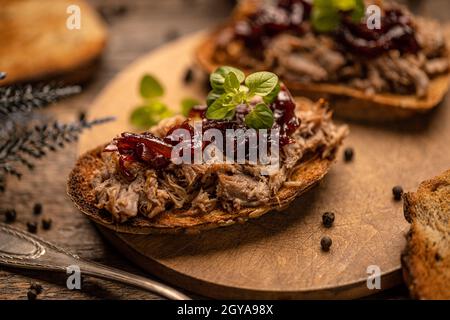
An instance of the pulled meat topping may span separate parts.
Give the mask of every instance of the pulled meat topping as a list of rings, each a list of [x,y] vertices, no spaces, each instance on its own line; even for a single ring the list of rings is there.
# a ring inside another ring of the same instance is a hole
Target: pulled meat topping
[[[151,219],[167,211],[176,216],[198,216],[209,214],[217,208],[231,213],[244,207],[253,207],[266,204],[274,198],[283,185],[294,186],[299,181],[289,181],[293,170],[299,165],[314,156],[325,158],[332,157],[337,147],[347,134],[347,128],[343,126],[335,126],[331,120],[331,114],[322,100],[316,103],[305,101],[295,104],[295,109],[291,111],[289,103],[282,99],[279,106],[271,106],[275,109],[285,107],[284,113],[279,109],[275,126],[286,124],[285,129],[290,141],[280,148],[280,167],[268,175],[262,175],[263,166],[258,164],[230,164],[224,163],[214,164],[181,164],[167,163],[164,168],[156,166],[151,162],[161,157],[165,159],[165,154],[172,146],[167,138],[174,127],[185,126],[187,118],[179,116],[164,120],[157,126],[152,128],[146,133],[141,135],[125,134],[114,141],[102,155],[104,166],[99,168],[92,183],[97,202],[96,206],[111,213],[114,219],[120,223],[137,216],[141,216]],[[134,158],[126,166],[127,173],[134,179],[130,181],[124,174],[121,163],[122,156],[126,159]],[[151,148],[151,153],[145,148]]]
[[[236,64],[250,70],[270,69],[286,80],[308,83],[336,83],[363,90],[369,95],[379,93],[414,94],[419,98],[426,98],[432,79],[449,71],[449,49],[439,24],[433,20],[415,17],[404,7],[391,2],[384,3],[381,14],[380,29],[370,29],[365,21],[361,22],[354,22],[348,13],[343,12],[341,22],[335,32],[319,33],[315,31],[310,20],[311,5],[309,1],[281,0],[275,5],[265,4],[255,9],[237,13],[236,21],[222,30],[218,36],[213,58],[217,64]],[[298,12],[302,12],[301,19]]]

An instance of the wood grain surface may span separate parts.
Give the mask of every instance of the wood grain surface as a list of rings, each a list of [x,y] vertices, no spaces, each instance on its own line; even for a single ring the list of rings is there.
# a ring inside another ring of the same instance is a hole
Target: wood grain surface
[[[137,58],[173,38],[205,28],[211,27],[225,18],[231,10],[230,1],[210,0],[176,0],[158,1],[136,0],[123,1],[113,0],[89,0],[105,16],[109,25],[110,37],[108,47],[96,78],[86,87],[81,95],[64,101],[44,111],[46,115],[66,121],[74,120],[81,111],[87,111],[93,99],[104,86],[122,69]],[[9,178],[7,192],[0,196],[0,210],[15,207],[18,213],[18,220],[15,225],[24,229],[27,221],[38,219],[31,212],[34,202],[41,202],[44,207],[43,216],[52,217],[54,225],[50,231],[39,230],[38,235],[67,248],[85,258],[147,276],[153,277],[135,267],[104,240],[93,225],[75,210],[65,195],[66,178],[76,158],[76,152],[75,148],[66,148],[64,152],[50,156],[45,160],[41,161],[34,172],[24,176],[21,181]],[[158,299],[159,297],[125,286],[105,281],[88,278],[84,279],[81,291],[70,291],[65,286],[66,276],[0,268],[0,299],[26,299],[26,292],[31,282],[40,282],[45,288],[39,299]],[[413,1],[419,11],[446,21],[450,4],[447,0],[435,0],[431,1]],[[402,299],[408,296],[403,285],[389,291],[377,294],[370,298],[389,299]],[[428,166],[429,162],[421,165]],[[426,152],[425,145],[422,150]]]
[[[401,185],[407,190],[414,190],[422,180],[439,173],[450,167],[450,152],[443,152],[450,141],[450,107],[443,105],[431,114],[405,120],[400,123],[371,125],[352,123],[350,127],[351,132],[344,144],[356,150],[355,161],[345,164],[341,153],[336,164],[318,187],[308,192],[281,213],[273,213],[242,225],[205,232],[200,235],[155,236],[118,234],[105,229],[100,229],[112,243],[144,269],[169,281],[203,295],[218,298],[358,298],[372,293],[367,287],[367,268],[372,265],[378,266],[383,274],[382,288],[386,289],[401,283],[400,253],[404,246],[404,236],[409,227],[403,216],[402,203],[392,200],[392,186]],[[117,116],[116,122],[92,130],[80,139],[80,153],[106,143],[122,131],[133,131],[129,118],[131,111],[139,104],[138,83],[145,72],[156,74],[166,89],[165,101],[178,113],[181,99],[186,96],[201,97],[198,86],[186,85],[181,80],[186,69],[193,64],[193,53],[206,34],[201,33],[179,39],[144,56],[125,69],[108,85],[91,106],[90,113],[93,118],[113,114]],[[321,215],[327,211],[334,211],[337,217],[334,227],[328,230],[321,225]],[[320,251],[320,238],[328,234],[333,240],[332,250],[327,254]]]

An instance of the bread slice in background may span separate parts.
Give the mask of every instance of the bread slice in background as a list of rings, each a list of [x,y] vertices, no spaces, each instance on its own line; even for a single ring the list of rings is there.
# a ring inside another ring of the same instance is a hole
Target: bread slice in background
[[[404,197],[404,207],[405,217],[411,224],[411,228],[407,236],[407,244],[402,256],[402,261],[404,278],[412,297],[418,299],[450,299],[450,170],[441,175],[421,184],[417,192],[407,193]]]
[[[379,121],[403,119],[414,115],[428,112],[438,105],[444,98],[447,93],[450,82],[450,73],[439,76],[431,80],[428,92],[425,98],[419,98],[414,95],[406,95],[387,93],[380,93],[369,95],[362,90],[343,85],[331,83],[304,83],[293,81],[283,80],[286,85],[294,95],[300,96],[304,96],[313,100],[320,98],[324,98],[333,102],[332,107],[336,116],[356,120],[370,120]],[[213,58],[216,47],[218,31],[208,36],[197,48],[195,53],[197,63],[204,72],[209,74],[215,70],[220,65],[215,62]],[[255,70],[245,70],[246,73],[250,73]]]
[[[450,83],[450,71],[431,79],[427,94],[424,98],[419,98],[414,94],[408,95],[384,92],[369,95],[363,90],[338,83],[306,83],[284,79],[282,80],[294,95],[307,97],[313,100],[324,98],[333,102],[332,107],[336,116],[353,120],[368,120],[372,122],[382,122],[386,120],[395,120],[404,119],[415,115],[429,112],[443,101],[449,89]],[[220,26],[206,37],[204,41],[200,43],[195,52],[196,60],[200,68],[208,74],[220,66],[214,59],[219,36],[222,30],[234,22],[255,12],[261,4],[261,0],[249,0],[240,2],[229,21]],[[445,38],[450,47],[450,23],[442,26]],[[257,70],[243,70],[248,74]],[[240,65],[236,67],[243,69]]]
[[[64,79],[68,78],[70,82],[80,82],[87,79],[95,69],[96,62],[102,53],[106,44],[107,34],[106,27],[98,14],[88,3],[82,0],[0,0],[0,37],[2,45],[0,47],[0,71],[7,72],[8,77],[0,84],[4,85],[21,82],[27,82],[52,78]],[[71,30],[66,27],[66,22],[70,15],[66,9],[71,5],[79,6],[81,13],[81,28]]]

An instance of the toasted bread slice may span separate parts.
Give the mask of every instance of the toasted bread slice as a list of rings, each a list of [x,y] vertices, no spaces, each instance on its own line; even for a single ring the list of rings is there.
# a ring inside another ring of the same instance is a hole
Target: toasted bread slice
[[[405,118],[415,114],[428,112],[436,106],[442,101],[448,90],[450,82],[450,73],[436,77],[431,80],[426,98],[419,99],[414,95],[387,94],[387,93],[368,95],[362,90],[357,89],[344,85],[328,83],[305,83],[295,82],[284,79],[283,81],[293,94],[304,96],[314,100],[320,98],[324,98],[333,102],[332,105],[336,115],[341,117],[359,120],[391,120]],[[219,65],[215,63],[213,58],[216,50],[217,37],[220,29],[206,38],[197,48],[195,52],[196,60],[199,66],[208,74],[214,71]],[[249,73],[255,70],[244,70]]]
[[[19,82],[27,82],[45,79],[64,79],[68,78],[68,82],[80,82],[87,79],[95,68],[96,62],[105,47],[107,35],[106,27],[94,9],[83,0],[62,0],[58,1],[46,0],[41,1],[27,0],[0,0],[1,13],[0,18],[0,38],[3,44],[0,48],[0,71],[9,73],[7,77],[1,84],[6,85]],[[74,5],[80,8],[81,28],[71,30],[65,25],[72,13],[68,13],[68,7]]]
[[[112,219],[112,215],[95,207],[95,197],[91,185],[96,169],[102,165],[101,153],[104,147],[102,146],[83,155],[78,161],[68,180],[68,194],[78,209],[95,222],[117,232],[139,234],[170,233],[176,233],[180,232],[195,233],[205,230],[231,225],[237,222],[241,223],[253,218],[257,218],[272,210],[281,210],[285,208],[298,196],[312,187],[324,177],[333,162],[330,158],[324,159],[317,157],[299,165],[294,171],[291,177],[291,181],[302,182],[297,186],[282,187],[273,201],[264,207],[246,208],[231,213],[220,209],[215,210],[201,217],[176,215],[168,211],[162,213],[150,220],[144,217],[136,217],[124,223],[118,224]]]
[[[404,279],[410,291],[412,297],[418,299],[450,299],[450,170],[441,175],[421,184],[417,192],[407,193],[404,197],[404,209],[405,217],[411,224],[411,228],[407,236],[407,244],[402,256],[402,260]]]

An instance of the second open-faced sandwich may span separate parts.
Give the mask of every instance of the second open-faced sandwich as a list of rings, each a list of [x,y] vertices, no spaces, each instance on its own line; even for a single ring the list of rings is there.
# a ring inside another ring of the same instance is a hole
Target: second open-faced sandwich
[[[442,100],[448,89],[449,81],[449,47],[442,27],[435,21],[426,18],[414,16],[404,7],[390,1],[371,1],[355,0],[351,1],[329,0],[281,0],[277,1],[245,0],[240,2],[229,22],[207,37],[197,50],[197,61],[209,73],[219,65],[226,64],[239,67],[250,72],[257,70],[270,70],[278,74],[292,92],[312,97],[329,97],[337,113],[355,118],[400,117],[430,110]]]
[[[148,131],[140,134],[123,133],[106,144],[81,156],[69,177],[68,193],[78,208],[96,222],[116,231],[141,234],[185,231],[192,232],[244,222],[250,218],[256,218],[272,210],[280,210],[287,207],[295,198],[321,180],[329,170],[339,146],[347,134],[347,127],[334,125],[325,100],[315,102],[305,99],[294,100],[289,92],[274,73],[266,72],[257,72],[246,77],[242,71],[229,67],[221,67],[210,76],[213,91],[208,95],[207,105],[194,107],[189,118],[178,116],[164,120]]]

